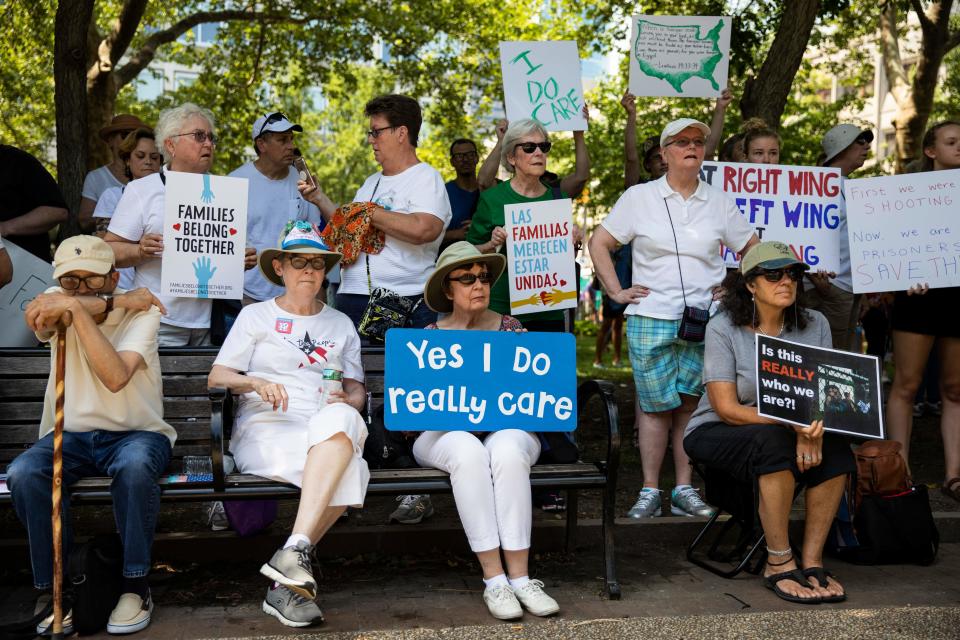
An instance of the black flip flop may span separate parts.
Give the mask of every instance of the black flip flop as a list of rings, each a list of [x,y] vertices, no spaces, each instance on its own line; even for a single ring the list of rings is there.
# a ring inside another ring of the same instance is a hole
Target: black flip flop
[[[823,600],[818,596],[807,598],[792,595],[782,590],[777,586],[780,581],[785,580],[791,580],[806,588],[811,588],[803,573],[798,569],[784,572],[764,577],[765,586],[770,589],[780,598],[786,601],[802,604],[819,604]]]
[[[814,577],[821,588],[826,588],[829,586],[828,577],[836,577],[832,573],[826,570],[822,567],[810,567],[803,570],[802,573],[805,578]],[[821,596],[821,601],[827,603],[844,602],[847,598],[846,592],[839,595],[825,596]]]

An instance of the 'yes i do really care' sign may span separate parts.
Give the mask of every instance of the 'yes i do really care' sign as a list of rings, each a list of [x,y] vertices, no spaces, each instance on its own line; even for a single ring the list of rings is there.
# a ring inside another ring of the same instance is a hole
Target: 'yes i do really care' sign
[[[168,171],[164,174],[166,182],[165,213],[163,238],[164,248],[161,275],[161,295],[196,298],[242,299],[244,280],[244,255],[246,244],[248,179]]]

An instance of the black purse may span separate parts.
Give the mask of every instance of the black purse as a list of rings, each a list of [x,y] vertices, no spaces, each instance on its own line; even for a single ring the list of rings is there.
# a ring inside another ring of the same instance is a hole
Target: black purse
[[[709,309],[692,307],[687,304],[679,256],[679,250],[675,230],[666,197],[663,197],[664,202],[674,239],[682,292],[684,303],[684,308],[677,334],[677,338],[691,342],[703,342],[705,338],[706,327],[710,317]]]
[[[389,289],[382,287],[372,288],[369,264],[369,256],[366,260],[368,283],[370,294],[367,306],[358,327],[358,333],[372,341],[383,343],[388,330],[392,328],[402,328],[408,325],[413,314],[422,302],[422,298],[415,302]]]

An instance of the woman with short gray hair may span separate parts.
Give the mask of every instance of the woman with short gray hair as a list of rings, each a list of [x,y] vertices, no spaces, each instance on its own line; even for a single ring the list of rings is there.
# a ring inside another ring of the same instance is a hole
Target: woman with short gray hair
[[[157,145],[164,157],[164,162],[169,165],[173,159],[175,151],[175,144],[168,148],[167,143],[169,139],[178,137],[182,130],[186,130],[185,125],[194,118],[206,120],[206,127],[211,132],[215,130],[215,120],[211,111],[192,103],[188,102],[178,106],[161,111],[155,131]]]
[[[510,124],[505,133],[501,144],[500,157],[501,166],[508,172],[512,174],[516,174],[516,168],[510,161],[507,156],[514,156],[516,144],[527,136],[533,136],[541,138],[549,143],[549,136],[547,131],[538,121],[531,119],[523,119]]]

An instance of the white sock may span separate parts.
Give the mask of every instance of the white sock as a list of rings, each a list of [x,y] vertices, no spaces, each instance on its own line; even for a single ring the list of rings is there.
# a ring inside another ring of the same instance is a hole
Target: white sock
[[[510,586],[514,589],[520,589],[527,585],[530,580],[527,575],[516,578],[509,579]]]
[[[283,547],[283,549],[291,548],[296,546],[299,542],[303,542],[308,546],[311,544],[310,539],[306,536],[302,534],[297,534],[295,533],[290,535]]]
[[[500,574],[489,579],[483,579],[484,584],[488,588],[500,586],[509,586],[510,584],[505,574]]]

